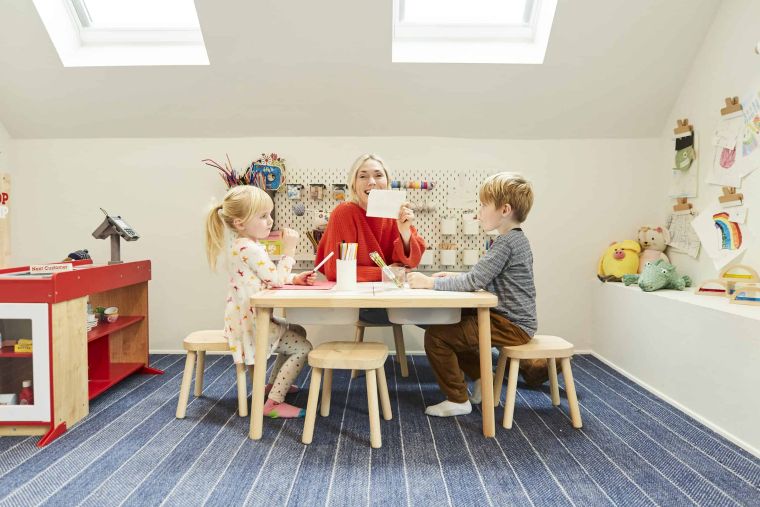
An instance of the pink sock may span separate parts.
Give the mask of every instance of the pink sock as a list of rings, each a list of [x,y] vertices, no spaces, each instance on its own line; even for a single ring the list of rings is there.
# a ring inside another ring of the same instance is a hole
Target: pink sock
[[[296,385],[292,385],[288,388],[287,394],[292,394],[296,393],[300,391],[300,388]],[[265,389],[265,395],[268,395],[271,390],[273,386],[273,384],[266,384]]]
[[[280,403],[268,398],[264,405],[263,412],[265,416],[272,418],[299,418],[305,416],[305,410],[301,408],[296,407],[284,402]]]

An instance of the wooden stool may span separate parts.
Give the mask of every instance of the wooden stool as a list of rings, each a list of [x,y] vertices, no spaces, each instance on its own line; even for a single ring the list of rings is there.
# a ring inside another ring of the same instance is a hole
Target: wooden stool
[[[324,379],[322,390],[321,415],[325,417],[329,415],[331,394],[332,374],[334,369],[366,370],[366,377],[370,429],[370,443],[374,449],[382,446],[378,405],[378,390],[384,419],[391,420],[392,414],[384,370],[384,364],[389,352],[386,344],[376,343],[326,342],[309,352],[308,361],[312,371],[302,442],[307,445],[312,442],[320,384],[324,372]]]
[[[201,396],[203,384],[206,351],[229,351],[228,343],[222,330],[205,330],[193,332],[184,339],[183,346],[187,353],[186,361],[175,418],[181,418],[185,417],[193,371],[197,357],[197,364],[195,380],[195,389],[194,393],[196,397]],[[248,416],[246,373],[246,368],[244,364],[236,364],[236,369],[238,393],[238,412],[241,417]]]
[[[385,327],[392,326],[393,330],[396,352],[396,358],[400,366],[401,374],[402,377],[408,377],[408,366],[404,342],[402,326],[399,324],[378,324],[361,321],[359,321],[356,325],[355,343],[361,343],[364,339],[364,329],[367,327]],[[356,378],[358,374],[357,370],[352,370],[352,378]]]
[[[501,347],[494,383],[494,403],[498,406],[508,357],[510,361],[509,374],[508,380],[503,422],[503,426],[508,429],[512,428],[519,365],[520,359],[546,359],[549,367],[549,378],[552,404],[556,406],[560,406],[560,400],[555,359],[560,359],[565,382],[565,389],[568,401],[572,426],[576,428],[582,428],[582,422],[571,370],[570,358],[573,354],[573,345],[561,338],[555,336],[535,335],[531,341],[523,345]]]

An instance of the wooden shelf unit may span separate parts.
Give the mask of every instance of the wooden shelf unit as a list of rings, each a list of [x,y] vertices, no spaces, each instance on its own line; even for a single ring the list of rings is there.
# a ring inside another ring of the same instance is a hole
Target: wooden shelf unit
[[[0,348],[0,358],[14,358],[12,357],[21,358],[31,358],[33,353],[18,353],[14,352],[14,347],[10,346]]]

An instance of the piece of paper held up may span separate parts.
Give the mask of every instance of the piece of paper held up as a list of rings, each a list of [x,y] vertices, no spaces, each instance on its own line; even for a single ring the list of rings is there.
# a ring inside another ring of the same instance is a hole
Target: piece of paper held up
[[[377,217],[398,219],[401,206],[406,202],[406,190],[385,190],[373,189],[369,195],[367,210],[367,217]]]
[[[470,178],[465,174],[458,174],[457,179],[456,186],[450,186],[449,190],[447,206],[453,209],[468,209],[473,210],[477,208],[477,198],[478,194],[477,183]]]

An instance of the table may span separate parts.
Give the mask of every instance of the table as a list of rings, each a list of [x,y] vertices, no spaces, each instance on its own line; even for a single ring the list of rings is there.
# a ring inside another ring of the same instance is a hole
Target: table
[[[456,308],[476,308],[478,316],[480,365],[482,392],[483,433],[487,437],[495,437],[490,318],[489,309],[497,305],[497,296],[487,292],[454,292],[406,289],[396,290],[379,290],[381,282],[359,283],[359,291],[313,290],[265,290],[252,297],[250,302],[255,309],[256,340],[255,357],[267,357],[270,319],[274,308]],[[249,438],[257,440],[262,437],[265,379],[266,367],[254,367],[253,389]]]

